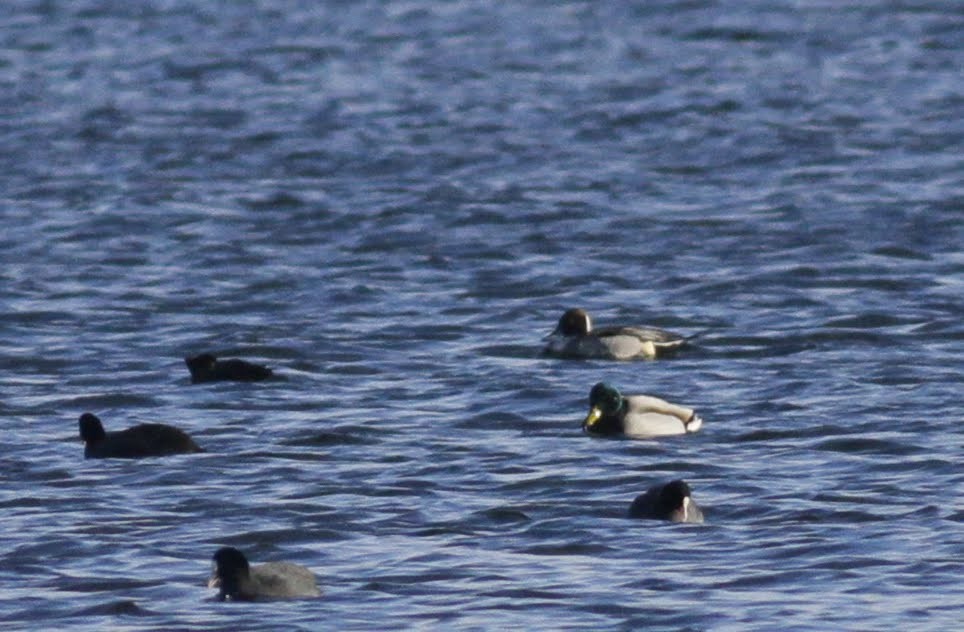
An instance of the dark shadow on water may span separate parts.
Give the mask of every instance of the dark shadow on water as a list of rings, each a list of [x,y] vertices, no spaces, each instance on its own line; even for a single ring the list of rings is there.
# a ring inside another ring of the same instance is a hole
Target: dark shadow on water
[[[67,616],[76,617],[117,616],[156,616],[157,613],[142,608],[135,602],[131,600],[122,600],[118,601],[114,601],[86,608],[72,613]]]

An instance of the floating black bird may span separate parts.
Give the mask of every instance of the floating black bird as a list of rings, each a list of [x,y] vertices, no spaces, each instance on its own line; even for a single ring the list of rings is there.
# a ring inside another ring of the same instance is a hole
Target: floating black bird
[[[84,458],[137,458],[177,454],[203,452],[202,448],[196,444],[188,434],[172,426],[154,423],[140,424],[120,431],[106,432],[100,419],[94,414],[88,412],[81,415],[79,419],[80,438],[85,442]]]
[[[317,586],[314,574],[307,567],[287,562],[271,562],[251,567],[243,553],[232,547],[222,547],[213,556],[214,571],[208,583],[211,588],[219,588],[218,600],[233,600],[250,601],[259,599],[316,597],[321,594]]]
[[[255,364],[236,358],[220,360],[210,353],[206,353],[193,357],[188,357],[184,360],[191,374],[192,383],[198,383],[218,381],[259,381],[267,379],[273,375],[273,371],[265,366]]]
[[[689,485],[684,480],[675,480],[668,483],[656,485],[634,500],[629,511],[630,517],[666,520],[675,522],[703,523],[703,515],[701,509],[692,499]]]

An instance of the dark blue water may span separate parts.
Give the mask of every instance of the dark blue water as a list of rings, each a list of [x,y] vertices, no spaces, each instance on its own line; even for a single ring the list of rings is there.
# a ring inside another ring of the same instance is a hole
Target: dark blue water
[[[0,405],[5,427],[0,449],[0,625],[5,629],[643,629],[955,629],[964,617],[964,474],[961,469],[964,326],[964,5],[954,0],[847,2],[360,2],[12,1],[0,5]],[[540,342],[565,308],[586,307],[599,323],[644,323],[698,336],[694,348],[668,361],[624,363],[561,361],[540,356]],[[695,407],[706,422],[698,434],[655,441],[592,439],[579,430],[590,386],[600,380]],[[264,604],[218,604],[204,585],[215,548],[236,545],[255,562],[293,560],[315,569],[325,593],[322,599]],[[139,461],[84,461],[75,423],[89,409],[112,430],[147,421],[169,422],[191,432],[208,454]],[[627,506],[648,484],[685,477],[708,515],[705,526],[629,521]],[[287,379],[266,384],[190,385],[181,357],[204,351],[265,362]]]

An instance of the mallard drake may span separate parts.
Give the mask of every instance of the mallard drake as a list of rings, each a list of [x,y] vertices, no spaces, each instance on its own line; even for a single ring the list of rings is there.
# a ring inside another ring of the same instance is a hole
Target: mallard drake
[[[581,309],[570,309],[563,314],[554,330],[546,338],[548,342],[544,350],[551,355],[574,358],[627,360],[637,358],[653,359],[667,354],[683,346],[686,342],[682,336],[653,327],[639,327],[615,326],[593,329],[591,320],[587,312]]]
[[[251,567],[244,554],[234,547],[222,547],[213,554],[213,573],[208,583],[208,588],[219,588],[218,600],[249,601],[264,599],[297,598],[317,597],[321,594],[312,571],[301,565],[288,562],[271,562]]]
[[[688,484],[682,480],[675,480],[670,482],[653,486],[644,493],[635,498],[630,507],[629,512],[630,517],[666,520],[674,522],[702,523],[704,519],[702,511],[691,496],[691,490]]]
[[[590,410],[583,423],[584,430],[591,433],[602,434],[623,434],[636,437],[654,437],[684,434],[697,431],[702,426],[702,420],[693,409],[680,406],[652,396],[640,395],[624,396],[613,386],[600,382],[592,388],[589,397]]]
[[[187,453],[204,452],[185,431],[168,425],[153,423],[140,424],[120,431],[106,432],[100,419],[94,414],[87,412],[79,417],[80,438],[85,442],[84,458],[137,458]]]

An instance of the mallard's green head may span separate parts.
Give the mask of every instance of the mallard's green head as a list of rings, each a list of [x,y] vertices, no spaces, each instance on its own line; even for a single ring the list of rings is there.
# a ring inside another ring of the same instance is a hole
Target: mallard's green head
[[[583,423],[583,427],[589,431],[593,431],[602,419],[617,415],[624,402],[623,398],[616,388],[607,384],[600,382],[591,389],[589,400],[590,410]]]

